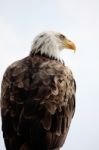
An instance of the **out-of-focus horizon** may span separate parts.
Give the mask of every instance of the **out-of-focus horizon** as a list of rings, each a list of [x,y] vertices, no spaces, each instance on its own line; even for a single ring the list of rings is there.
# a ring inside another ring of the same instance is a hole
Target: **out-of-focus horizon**
[[[98,70],[99,62],[99,18],[99,0],[74,0],[76,1],[71,0],[67,1],[68,0],[42,0],[42,2],[39,0],[33,1],[35,0],[30,0],[28,1],[24,0],[18,1],[20,0],[9,0],[11,1],[4,0],[0,0],[0,61],[0,85],[5,70],[11,63],[28,55],[30,51],[33,38],[40,32],[48,30],[53,30],[61,32],[64,34],[75,43],[77,47],[77,51],[75,54],[69,51],[70,50],[65,50],[62,52],[62,56],[66,64],[66,65],[70,67],[75,77],[77,83],[76,106],[76,110],[74,118],[73,118],[67,139],[62,149],[63,150],[67,149],[70,150],[76,149],[77,150],[99,150],[99,136],[98,132],[99,128],[99,121],[98,117],[99,111],[98,104],[99,106],[98,98],[99,100],[99,68]],[[0,129],[0,150],[5,150],[3,142],[2,133]],[[1,126],[1,120],[0,122],[0,128]]]

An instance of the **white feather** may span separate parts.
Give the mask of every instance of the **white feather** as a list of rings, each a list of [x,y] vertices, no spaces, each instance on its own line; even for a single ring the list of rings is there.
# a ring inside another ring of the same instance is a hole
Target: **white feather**
[[[54,58],[59,60],[60,58],[60,51],[62,48],[62,43],[59,39],[58,34],[60,33],[49,31],[51,32],[45,32],[41,33],[36,37],[35,38],[33,41],[32,47],[31,49],[31,53],[34,53],[35,54],[39,52],[42,54],[45,54],[50,57],[54,57]]]

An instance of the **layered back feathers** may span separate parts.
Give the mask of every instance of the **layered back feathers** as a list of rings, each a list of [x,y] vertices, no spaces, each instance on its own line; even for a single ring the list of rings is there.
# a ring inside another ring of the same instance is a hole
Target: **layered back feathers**
[[[61,62],[41,56],[35,55],[37,56],[30,56],[16,62],[9,67],[6,72],[3,79],[2,86],[2,128],[6,146],[7,150],[30,150],[34,149],[40,150],[59,149],[63,144],[67,135],[71,120],[73,116],[75,108],[75,81],[71,72],[68,67],[65,67]]]

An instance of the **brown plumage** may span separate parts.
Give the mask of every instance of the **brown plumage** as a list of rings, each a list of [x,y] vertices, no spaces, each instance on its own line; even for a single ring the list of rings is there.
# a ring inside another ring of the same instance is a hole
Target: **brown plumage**
[[[38,53],[34,56],[32,52],[28,57],[18,61],[9,66],[4,75],[2,83],[1,104],[2,121],[2,125],[3,135],[6,147],[7,150],[59,150],[63,145],[66,138],[75,109],[75,92],[76,88],[75,81],[73,77],[72,73],[69,68],[65,66],[62,62],[53,58],[48,57],[45,55]]]

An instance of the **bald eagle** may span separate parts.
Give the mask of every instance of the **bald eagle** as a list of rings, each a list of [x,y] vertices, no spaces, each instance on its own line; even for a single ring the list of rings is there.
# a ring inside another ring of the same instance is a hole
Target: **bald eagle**
[[[22,59],[15,62],[8,67],[4,74],[2,83],[1,92],[1,106],[2,126],[3,136],[6,148],[6,150],[60,150],[64,143],[70,126],[71,121],[73,117],[75,109],[75,97],[76,87],[75,80],[71,71],[67,66],[66,67],[60,57],[60,51],[65,48],[68,49],[75,50],[76,48],[74,43],[68,39],[62,34],[57,32],[43,32],[38,35],[33,41],[32,45],[31,50],[28,56]]]

